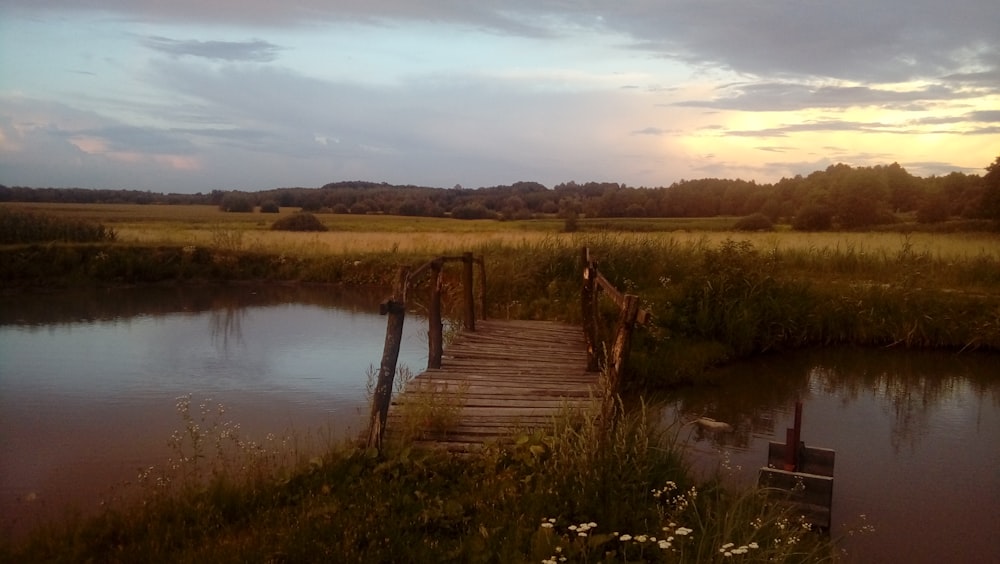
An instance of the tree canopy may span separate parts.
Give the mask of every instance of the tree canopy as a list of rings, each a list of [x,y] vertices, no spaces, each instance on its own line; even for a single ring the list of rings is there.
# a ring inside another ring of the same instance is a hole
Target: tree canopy
[[[537,182],[527,181],[475,189],[396,185],[357,180],[333,182],[318,188],[279,188],[257,192],[215,190],[208,194],[159,194],[146,191],[8,187],[0,185],[0,201],[168,204],[208,204],[242,210],[265,203],[311,211],[359,214],[379,213],[411,216],[452,217],[459,219],[522,219],[541,216],[582,215],[589,218],[750,216],[759,213],[773,222],[784,222],[803,229],[861,229],[893,221],[897,214],[911,214],[926,223],[955,218],[1000,220],[1000,155],[981,176],[959,172],[925,178],[913,176],[897,163],[862,168],[838,163],[804,177],[800,175],[764,185],[740,179],[709,178],[679,181],[665,187],[633,187],[611,182],[561,183],[550,189]]]

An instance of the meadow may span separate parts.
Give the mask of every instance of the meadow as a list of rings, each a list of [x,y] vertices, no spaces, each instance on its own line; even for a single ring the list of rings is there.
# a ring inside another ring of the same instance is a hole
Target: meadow
[[[555,239],[571,247],[595,233],[641,234],[651,239],[689,245],[710,246],[730,239],[747,240],[759,249],[827,255],[892,256],[905,244],[915,253],[943,261],[981,257],[991,260],[1000,260],[1000,236],[995,232],[945,233],[911,232],[793,232],[786,225],[773,232],[736,232],[732,228],[739,218],[683,218],[579,219],[579,232],[564,233],[564,220],[556,218],[506,221],[394,216],[390,215],[315,214],[330,230],[322,233],[299,233],[271,230],[270,225],[279,218],[298,213],[294,208],[283,208],[276,214],[222,212],[215,206],[185,205],[7,203],[10,209],[36,212],[62,218],[100,223],[116,231],[118,241],[124,244],[151,245],[197,245],[224,246],[227,239],[232,241],[237,250],[255,250],[267,252],[335,254],[389,251],[432,254],[479,248],[492,245],[515,245]]]

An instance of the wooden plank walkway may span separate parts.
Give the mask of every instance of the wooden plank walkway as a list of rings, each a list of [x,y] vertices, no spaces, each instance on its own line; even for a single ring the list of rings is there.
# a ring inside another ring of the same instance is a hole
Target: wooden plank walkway
[[[599,373],[586,373],[587,359],[583,332],[580,327],[557,322],[478,320],[475,332],[463,331],[445,348],[441,369],[428,369],[411,380],[401,394],[397,394],[390,408],[387,429],[389,439],[409,431],[418,444],[443,447],[449,450],[462,452],[477,448],[485,443],[509,438],[512,431],[547,425],[564,409],[587,409],[600,399]]]

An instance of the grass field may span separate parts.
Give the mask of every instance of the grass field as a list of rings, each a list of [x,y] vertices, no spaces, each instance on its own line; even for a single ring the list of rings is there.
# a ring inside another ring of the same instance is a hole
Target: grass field
[[[847,254],[862,257],[894,257],[905,247],[911,252],[943,261],[983,258],[1000,261],[1000,234],[987,232],[959,233],[827,232],[796,232],[788,230],[749,233],[726,230],[735,218],[679,219],[580,219],[581,233],[562,233],[563,221],[556,219],[505,221],[372,215],[316,214],[331,231],[320,233],[297,233],[270,230],[270,225],[280,217],[297,213],[295,209],[283,208],[279,214],[241,213],[222,212],[213,206],[180,206],[117,204],[55,204],[12,203],[3,204],[12,208],[102,223],[116,230],[120,243],[131,244],[231,246],[235,249],[294,254],[361,253],[392,251],[437,254],[496,245],[519,245],[555,240],[575,248],[601,228],[602,232],[633,233],[643,238],[680,244],[711,247],[730,239],[750,242],[757,249],[832,255]]]

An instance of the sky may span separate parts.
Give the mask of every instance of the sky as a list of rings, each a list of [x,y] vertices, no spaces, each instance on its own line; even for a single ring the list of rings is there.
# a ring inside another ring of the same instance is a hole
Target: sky
[[[0,0],[0,185],[133,189],[180,193],[318,186],[345,179],[466,189],[534,180],[550,187],[563,182],[616,182],[658,188],[687,178],[739,178],[767,183],[843,163],[858,167],[898,163],[914,175],[979,174],[1000,154],[1000,2],[989,0],[504,0]]]

